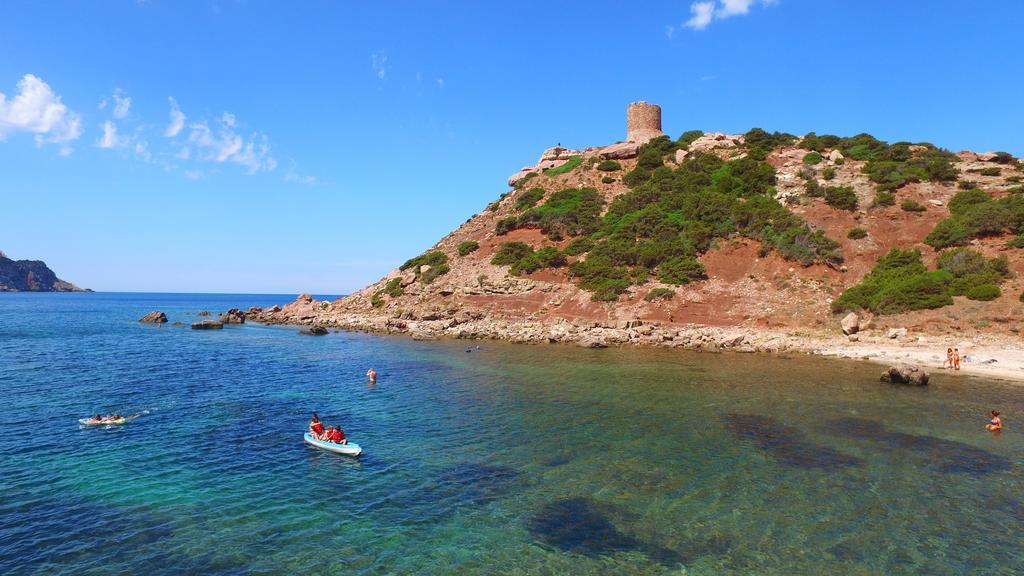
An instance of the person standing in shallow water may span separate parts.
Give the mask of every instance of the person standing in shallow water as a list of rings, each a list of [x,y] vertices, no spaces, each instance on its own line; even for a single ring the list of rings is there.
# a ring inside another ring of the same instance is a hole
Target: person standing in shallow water
[[[954,370],[960,370],[960,357],[959,353],[958,348],[954,348],[953,353],[952,362]]]
[[[953,348],[947,348],[947,358],[943,365],[943,368],[947,368],[952,369],[953,367]]]
[[[367,371],[366,376],[368,377],[371,384],[375,384],[376,380],[377,374],[373,368],[372,367]]]
[[[986,425],[986,429],[994,432],[998,432],[1002,429],[1003,425],[998,411],[992,410],[991,413],[992,419],[991,417],[990,423]]]

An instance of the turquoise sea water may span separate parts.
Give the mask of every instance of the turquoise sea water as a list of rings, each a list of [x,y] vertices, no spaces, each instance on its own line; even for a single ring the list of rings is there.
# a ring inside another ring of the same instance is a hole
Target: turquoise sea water
[[[279,295],[2,294],[0,309],[0,574],[537,574],[1024,574],[1024,450],[1021,439],[1024,387],[939,373],[927,390],[880,385],[878,365],[801,357],[699,354],[675,351],[515,345],[460,341],[416,342],[403,338],[337,332],[324,337],[297,336],[297,328],[244,325],[211,332],[137,324],[136,319],[153,308],[166,311],[171,320],[194,321],[193,312],[285,302]],[[314,409],[329,423],[340,423],[366,453],[359,460],[326,453],[304,446],[301,436]],[[96,412],[149,412],[123,428],[81,429],[76,420]],[[1009,429],[997,437],[982,430],[992,407],[1006,414]],[[375,387],[362,376],[371,365],[380,373]]]

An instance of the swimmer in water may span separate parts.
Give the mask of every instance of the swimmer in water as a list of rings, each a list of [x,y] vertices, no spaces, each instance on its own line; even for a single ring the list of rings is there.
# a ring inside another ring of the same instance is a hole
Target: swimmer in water
[[[372,367],[366,372],[366,376],[368,377],[371,384],[375,384],[376,382],[377,374],[373,368]]]
[[[992,419],[991,417],[990,423],[986,425],[986,429],[994,432],[1002,430],[1003,425],[998,411],[992,410],[991,413]]]

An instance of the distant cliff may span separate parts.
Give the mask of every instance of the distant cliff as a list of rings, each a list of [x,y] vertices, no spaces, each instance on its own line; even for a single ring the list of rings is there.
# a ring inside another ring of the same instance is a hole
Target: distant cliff
[[[0,252],[0,292],[9,291],[67,292],[87,291],[58,278],[54,272],[42,261],[36,260],[20,260],[16,261],[9,258],[2,252]]]

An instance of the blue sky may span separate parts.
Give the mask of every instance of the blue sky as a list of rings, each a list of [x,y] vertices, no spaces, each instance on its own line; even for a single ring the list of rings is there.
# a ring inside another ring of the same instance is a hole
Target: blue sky
[[[662,104],[665,131],[675,136],[686,130],[742,132],[754,126],[797,133],[873,134],[887,140],[929,141],[949,149],[1006,150],[1024,156],[1022,4],[921,1],[720,0],[703,2],[359,2],[173,1],[5,2],[0,30],[0,248],[14,258],[43,258],[62,278],[96,290],[343,293],[359,288],[427,247],[506,190],[505,179],[557,141],[576,148],[623,139],[625,105],[641,99]]]

